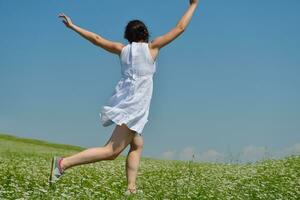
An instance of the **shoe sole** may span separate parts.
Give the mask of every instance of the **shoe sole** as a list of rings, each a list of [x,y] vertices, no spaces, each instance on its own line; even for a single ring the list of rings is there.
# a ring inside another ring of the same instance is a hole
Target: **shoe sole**
[[[55,158],[53,157],[52,156],[51,164],[51,168],[49,180],[49,185],[53,184],[52,183],[52,177],[54,165]]]

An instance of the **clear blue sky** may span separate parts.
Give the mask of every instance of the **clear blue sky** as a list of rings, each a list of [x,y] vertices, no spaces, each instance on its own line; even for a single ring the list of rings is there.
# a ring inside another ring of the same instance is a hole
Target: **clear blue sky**
[[[246,159],[258,159],[262,153],[262,147],[266,147],[279,154],[283,152],[300,152],[300,26],[300,1],[267,0],[263,1],[213,0],[206,1],[202,0],[195,15],[184,34],[170,45],[161,51],[158,60],[157,71],[154,77],[154,90],[149,117],[149,121],[144,130],[145,147],[143,156],[176,159],[187,159],[193,152],[202,160],[213,160],[221,157],[230,151],[237,154],[241,152]],[[20,1],[0,0],[0,125],[0,132],[10,133],[21,136],[43,139],[50,141],[91,147],[104,145],[111,134],[113,127],[102,127],[99,121],[99,111],[106,102],[120,77],[120,64],[117,56],[108,53],[98,47],[94,46],[74,32],[66,28],[57,16],[61,11],[70,16],[75,24],[115,41],[126,43],[122,36],[124,27],[129,20],[136,18],[143,20],[149,27],[152,38],[163,34],[173,27],[188,6],[188,0],[143,1],[139,0],[123,1],[40,1],[36,0]]]

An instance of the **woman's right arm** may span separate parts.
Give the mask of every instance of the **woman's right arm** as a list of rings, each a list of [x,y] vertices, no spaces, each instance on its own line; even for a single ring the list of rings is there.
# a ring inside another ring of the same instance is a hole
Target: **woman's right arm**
[[[120,55],[121,51],[124,46],[122,43],[110,41],[97,34],[82,28],[72,23],[71,19],[67,16],[65,14],[61,13],[60,15],[59,13],[59,17],[63,18],[63,23],[69,28],[81,35],[81,36],[89,41],[95,45],[100,47],[109,52]]]
[[[159,50],[160,49],[171,42],[184,32],[192,17],[197,6],[199,1],[197,0],[189,0],[190,2],[190,4],[188,8],[182,17],[178,22],[174,28],[170,31],[164,35],[158,37],[153,40],[150,45],[151,45],[150,48],[155,50]]]

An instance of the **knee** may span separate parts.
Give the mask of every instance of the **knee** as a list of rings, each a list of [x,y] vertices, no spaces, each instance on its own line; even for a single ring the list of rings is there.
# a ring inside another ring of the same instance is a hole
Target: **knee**
[[[137,141],[139,142],[136,141],[131,144],[131,149],[136,150],[140,150],[141,151],[143,149],[144,145],[143,141]]]
[[[135,147],[137,149],[142,150],[144,146],[144,144],[142,143],[140,144],[136,144]]]
[[[108,156],[107,160],[115,160],[118,156],[120,154],[113,154],[112,152],[112,154]]]
[[[121,153],[117,152],[111,148],[110,147],[106,147],[107,151],[106,161],[107,160],[115,160],[118,156],[118,155]]]

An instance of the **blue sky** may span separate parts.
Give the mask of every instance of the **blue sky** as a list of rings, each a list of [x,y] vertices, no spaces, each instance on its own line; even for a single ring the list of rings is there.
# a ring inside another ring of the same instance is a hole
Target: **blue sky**
[[[267,149],[277,156],[300,152],[300,53],[299,0],[282,1],[276,0],[257,1],[241,1],[235,0],[223,1],[211,0],[201,2],[192,20],[184,34],[160,52],[157,63],[157,71],[154,77],[154,90],[149,117],[149,121],[144,130],[144,156],[168,159],[189,159],[193,153],[200,160],[226,160],[230,152],[235,155],[240,155],[242,160],[256,160],[262,158]],[[118,57],[94,46],[74,32],[66,28],[57,16],[61,11],[70,16],[74,24],[99,34],[107,39],[126,43],[122,36],[125,25],[130,20],[135,18],[143,20],[149,27],[152,39],[166,32],[176,24],[188,5],[188,1],[167,0],[163,1],[75,1],[16,1],[0,0],[0,22],[1,26],[0,51],[0,132],[64,143],[90,147],[104,145],[109,138],[114,127],[101,127],[98,113],[109,97],[121,75]]]

